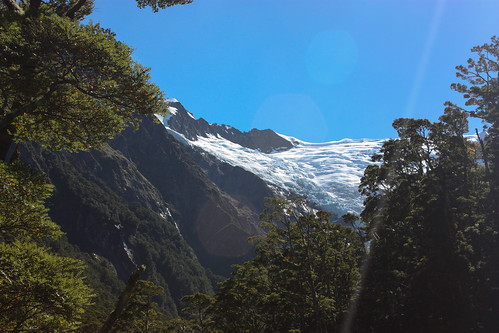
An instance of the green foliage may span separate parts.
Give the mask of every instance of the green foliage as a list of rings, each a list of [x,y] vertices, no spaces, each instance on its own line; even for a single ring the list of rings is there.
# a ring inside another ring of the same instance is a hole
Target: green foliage
[[[53,186],[46,183],[46,178],[42,173],[34,171],[20,161],[9,165],[0,162],[0,220],[1,241],[0,248],[0,326],[8,332],[15,332],[24,330],[42,332],[72,329],[77,327],[85,309],[90,305],[91,290],[84,282],[82,276],[84,267],[81,261],[62,257],[51,253],[49,249],[35,244],[46,237],[56,239],[62,235],[60,228],[48,217],[48,211],[43,202],[50,196]]]
[[[46,177],[41,173],[35,172],[27,166],[20,162],[9,165],[0,162],[0,210],[2,213],[0,216],[0,239],[8,240],[12,240],[16,238],[29,238],[33,237],[36,239],[47,237],[57,238],[62,234],[59,227],[55,223],[51,221],[48,215],[48,210],[44,207],[44,202],[49,196],[52,191],[52,186],[46,183]]]
[[[150,83],[149,70],[134,62],[131,57],[132,49],[125,44],[116,40],[113,33],[91,22],[84,24],[73,21],[66,17],[42,15],[20,19],[9,17],[4,13],[0,13],[0,97],[0,131],[7,131],[19,141],[37,141],[54,149],[85,150],[91,147],[99,147],[129,124],[137,125],[138,120],[133,116],[137,112],[141,113],[164,112],[163,95],[157,87]]]
[[[359,277],[359,261],[362,254],[362,243],[352,229],[330,222],[331,214],[321,211],[315,213],[307,210],[303,202],[299,201],[294,202],[272,199],[262,217],[266,220],[262,224],[267,230],[266,235],[257,238],[256,259],[236,267],[233,277],[220,284],[214,303],[208,311],[212,314],[215,328],[228,332],[242,331],[261,332],[269,332],[294,330],[323,332],[339,330],[354,293]]]
[[[156,12],[160,9],[164,9],[168,7],[180,4],[180,5],[192,3],[193,0],[136,0],[139,8],[150,7],[151,7],[154,12]]]
[[[439,123],[431,123],[427,120],[397,119],[393,124],[400,138],[386,141],[380,154],[373,157],[373,161],[380,163],[367,167],[360,186],[361,193],[366,196],[364,209],[361,216],[367,227],[370,238],[370,263],[361,293],[356,330],[361,331],[385,332],[404,331],[408,332],[439,331],[468,332],[486,325],[485,310],[473,311],[471,305],[477,306],[481,302],[476,296],[483,285],[481,268],[484,258],[477,258],[476,252],[485,253],[483,246],[477,243],[477,238],[487,239],[483,217],[489,208],[482,204],[487,191],[484,181],[484,170],[475,153],[477,147],[463,136],[468,131],[467,114],[455,107],[447,107]]]
[[[234,265],[235,270],[232,277],[219,284],[218,292],[215,296],[215,303],[207,310],[215,327],[223,332],[264,332],[268,325],[270,328],[272,324],[266,321],[274,319],[271,312],[268,319],[265,310],[270,308],[267,305],[272,299],[270,283],[266,268],[259,265],[252,260],[241,265]]]
[[[472,108],[466,111],[473,117],[481,119],[487,132],[484,140],[479,139],[481,146],[481,156],[485,165],[486,179],[489,184],[489,204],[493,207],[499,206],[499,37],[493,36],[490,43],[486,43],[480,46],[475,46],[470,50],[475,53],[475,58],[468,59],[466,66],[457,66],[457,77],[461,79],[465,83],[455,83],[451,85],[451,88],[462,94],[465,100],[465,105]],[[495,227],[499,227],[499,211],[496,209],[492,209],[488,217],[494,221]],[[452,103],[447,102],[448,109],[461,109]]]
[[[182,312],[190,314],[193,318],[191,321],[191,327],[195,330],[201,333],[210,331],[208,329],[213,323],[209,317],[206,313],[206,311],[214,302],[214,298],[202,293],[196,293],[196,294],[184,296],[181,300],[189,306],[182,309]]]
[[[156,302],[152,301],[154,297],[163,293],[164,292],[163,288],[149,281],[139,280],[136,286],[132,296],[131,296],[125,309],[117,321],[112,330],[113,333],[128,332],[160,332],[164,325],[163,320],[164,315],[160,311]]]
[[[456,67],[457,71],[456,76],[471,85],[456,83],[452,84],[451,88],[462,94],[466,101],[466,106],[471,106],[475,107],[470,112],[472,116],[480,118],[490,124],[497,122],[499,115],[499,83],[498,79],[499,67],[499,37],[493,36],[490,43],[486,43],[480,46],[476,46],[471,49],[472,52],[476,53],[477,59],[469,58],[466,66],[460,65]]]
[[[164,332],[173,333],[196,333],[199,331],[197,331],[192,327],[192,323],[186,319],[181,317],[179,317],[169,320],[164,323]]]
[[[49,332],[74,329],[78,326],[84,308],[90,304],[90,290],[83,281],[81,276],[83,267],[80,261],[51,254],[47,248],[41,247],[31,242],[16,241],[10,244],[0,243],[0,309],[0,326],[7,332],[31,331],[36,332]]]
[[[124,43],[116,40],[114,33],[91,22],[84,24],[80,21],[93,10],[93,0],[29,0],[25,1],[5,0],[0,3],[0,159],[5,160],[12,141],[37,141],[48,147],[73,151],[101,148],[107,140],[129,125],[137,126],[139,122],[136,114],[167,113],[163,99],[163,93],[150,80],[149,70],[132,60],[132,49]],[[169,6],[193,2],[189,0],[136,0],[139,7],[150,6],[154,11]]]
[[[19,17],[37,16],[42,12],[48,13],[52,15],[56,15],[68,17],[72,19],[80,20],[91,13],[93,9],[94,0],[25,0],[21,1],[13,0],[3,0],[0,4],[0,10],[4,11]]]
[[[484,175],[478,178],[484,185],[483,195],[472,200],[472,204],[481,207],[480,214],[473,216],[473,224],[470,228],[469,245],[473,252],[473,259],[479,263],[474,278],[477,282],[476,294],[480,295],[476,301],[478,311],[483,313],[480,317],[485,322],[483,326],[491,331],[499,331],[499,326],[496,315],[499,311],[499,302],[497,301],[499,293],[499,208],[499,156],[499,40],[498,36],[493,36],[490,42],[472,48],[473,58],[468,59],[466,66],[457,66],[457,77],[465,83],[457,83],[450,86],[455,90],[462,93],[471,116],[481,119],[487,132],[484,139],[479,139],[478,155],[484,168]],[[457,108],[452,103],[448,103],[449,108]]]

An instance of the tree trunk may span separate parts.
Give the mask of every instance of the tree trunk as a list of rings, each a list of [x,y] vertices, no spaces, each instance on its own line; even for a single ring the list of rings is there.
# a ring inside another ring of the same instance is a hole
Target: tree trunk
[[[7,128],[0,131],[0,160],[7,164],[11,163],[15,161],[19,158],[19,149],[17,144],[14,140],[12,135],[8,132]]]
[[[145,270],[145,266],[143,265],[131,274],[131,275],[127,283],[125,290],[121,294],[115,307],[114,311],[110,314],[108,318],[102,327],[97,333],[106,333],[110,332],[113,326],[125,308],[129,299],[132,295],[135,289],[135,287],[138,281],[140,276]]]

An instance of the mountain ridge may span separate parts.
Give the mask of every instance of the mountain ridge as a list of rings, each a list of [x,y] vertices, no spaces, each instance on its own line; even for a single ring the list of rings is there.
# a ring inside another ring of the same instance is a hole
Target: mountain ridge
[[[199,292],[212,294],[220,275],[226,277],[230,275],[232,264],[240,264],[252,258],[254,245],[246,241],[250,237],[262,233],[258,218],[259,211],[250,206],[251,200],[242,201],[221,189],[210,180],[189,154],[167,131],[162,125],[156,124],[149,118],[143,116],[139,130],[128,128],[108,143],[102,150],[74,153],[52,151],[30,143],[21,145],[21,159],[44,173],[55,187],[54,195],[47,202],[50,217],[58,224],[66,235],[64,240],[75,249],[67,252],[68,245],[54,244],[54,250],[63,249],[61,254],[83,258],[89,268],[89,276],[106,276],[105,280],[92,279],[92,287],[97,290],[108,290],[110,285],[118,286],[117,279],[125,282],[138,265],[145,264],[147,268],[143,277],[163,287],[165,291],[159,304],[170,316],[177,316],[182,304],[180,299],[187,294]],[[113,297],[117,297],[117,288],[113,286]],[[223,171],[228,174],[232,169],[224,167]]]
[[[239,131],[229,126],[208,123],[203,120],[197,120],[176,101],[171,101],[172,116],[159,117],[163,124],[154,123],[151,118],[143,117],[139,130],[129,128],[119,134],[102,150],[76,153],[50,151],[34,144],[22,144],[22,159],[45,173],[55,188],[54,196],[48,202],[51,218],[62,227],[67,243],[74,247],[70,252],[85,260],[89,267],[89,276],[106,277],[93,286],[96,290],[111,290],[115,298],[120,285],[117,280],[125,281],[137,265],[146,264],[145,278],[158,284],[166,290],[159,305],[170,315],[177,316],[183,295],[199,292],[212,293],[220,276],[229,277],[232,264],[240,264],[254,257],[254,244],[248,243],[247,238],[264,233],[259,224],[259,215],[263,210],[266,197],[302,196],[316,208],[332,211],[339,215],[348,211],[358,212],[362,203],[356,185],[371,156],[382,144],[379,140],[346,140],[319,144],[309,143],[268,130]],[[175,130],[169,126],[170,122],[177,123]],[[69,248],[65,244],[54,248]]]
[[[256,149],[265,153],[290,149],[293,147],[293,144],[280,135],[269,129],[261,130],[254,128],[248,132],[242,132],[232,126],[220,124],[211,124],[202,118],[197,119],[189,112],[184,108],[182,104],[175,99],[168,99],[167,104],[171,114],[163,119],[168,122],[168,126],[173,130],[184,135],[184,137],[191,141],[195,141],[199,136],[206,137],[210,135],[217,136],[251,149]]]
[[[279,137],[284,141],[275,140],[264,148],[243,145],[238,137],[225,133],[243,133],[227,125],[210,124],[204,120],[198,120],[175,99],[168,99],[167,103],[172,114],[166,117],[158,117],[172,135],[190,151],[197,150],[233,167],[239,167],[263,180],[271,190],[274,196],[299,196],[305,198],[318,208],[328,210],[340,215],[349,212],[359,214],[362,208],[362,199],[357,189],[366,166],[372,163],[371,156],[378,152],[385,139],[345,139],[322,143],[310,143],[269,130],[261,131],[255,129],[245,134],[253,132],[253,142],[265,141],[266,136]],[[202,165],[202,154],[198,153],[196,161]],[[225,129],[221,134],[220,127]]]

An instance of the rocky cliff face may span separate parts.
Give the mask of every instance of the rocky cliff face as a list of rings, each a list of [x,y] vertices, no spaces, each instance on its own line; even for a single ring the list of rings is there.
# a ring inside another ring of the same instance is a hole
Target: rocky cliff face
[[[67,235],[67,240],[94,261],[105,260],[120,280],[126,280],[137,265],[145,264],[148,268],[144,277],[162,285],[166,291],[162,306],[173,314],[177,313],[180,297],[200,291],[210,293],[213,288],[206,267],[217,274],[228,275],[231,264],[239,263],[251,257],[253,246],[246,241],[248,237],[261,232],[258,222],[258,214],[263,204],[263,198],[241,194],[250,192],[259,193],[268,193],[264,184],[258,183],[241,169],[220,165],[210,171],[216,181],[212,181],[189,153],[166,131],[165,127],[144,118],[139,130],[128,129],[113,140],[103,150],[77,153],[55,152],[28,144],[23,146],[21,158],[46,173],[55,187],[54,194],[48,203],[51,217],[59,224]],[[239,187],[247,187],[249,191],[241,191]]]
[[[122,152],[127,158],[135,164],[142,175],[146,177],[168,203],[173,207],[171,211],[183,235],[203,262],[212,263],[224,258],[242,258],[250,254],[252,246],[246,242],[248,237],[261,232],[258,223],[258,212],[250,207],[247,202],[240,201],[226,192],[209,179],[190,154],[160,125],[153,124],[145,120],[138,131],[128,130],[110,143],[111,147]],[[212,268],[217,269],[210,264]]]
[[[168,126],[173,130],[183,134],[188,140],[196,140],[198,136],[206,137],[210,135],[223,138],[247,148],[258,150],[265,153],[269,153],[275,151],[280,151],[292,148],[293,144],[269,129],[262,130],[254,129],[248,132],[242,132],[228,125],[210,124],[202,118],[196,119],[184,108],[182,104],[175,100],[168,101],[169,109],[172,113],[168,120]]]
[[[276,192],[268,186],[266,182],[256,175],[238,166],[234,166],[224,162],[196,146],[188,144],[183,138],[195,141],[200,137],[206,137],[211,136],[224,138],[241,146],[266,153],[278,151],[284,151],[293,147],[292,143],[270,130],[261,130],[253,129],[248,132],[242,132],[230,126],[215,124],[210,124],[203,119],[195,119],[193,115],[185,109],[181,103],[174,99],[170,99],[167,101],[171,115],[162,120],[172,133],[180,133],[183,137],[177,136],[178,142],[183,144],[183,149],[189,153],[195,162],[215,185],[232,198],[249,208],[253,216],[257,216],[263,211],[265,198],[276,196]]]

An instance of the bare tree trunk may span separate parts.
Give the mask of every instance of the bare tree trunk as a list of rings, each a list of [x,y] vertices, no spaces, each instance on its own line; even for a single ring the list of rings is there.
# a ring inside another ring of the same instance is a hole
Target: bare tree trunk
[[[78,2],[68,9],[68,11],[63,15],[68,17],[73,20],[75,14],[88,0],[79,0]]]
[[[18,159],[19,153],[18,144],[14,141],[13,136],[9,133],[7,128],[0,130],[0,160],[8,164],[13,162]]]
[[[108,318],[104,324],[98,332],[99,333],[106,333],[110,332],[113,326],[118,318],[125,308],[129,299],[132,295],[134,291],[137,282],[140,276],[144,271],[146,267],[143,265],[131,274],[131,275],[127,283],[125,290],[121,294],[115,307],[114,311],[110,314]]]
[[[486,176],[487,180],[489,180],[490,179],[489,174],[489,170],[488,157],[486,149],[484,145],[484,143],[479,134],[478,130],[475,128],[476,135],[480,145],[482,153],[482,155],[484,163]]]

